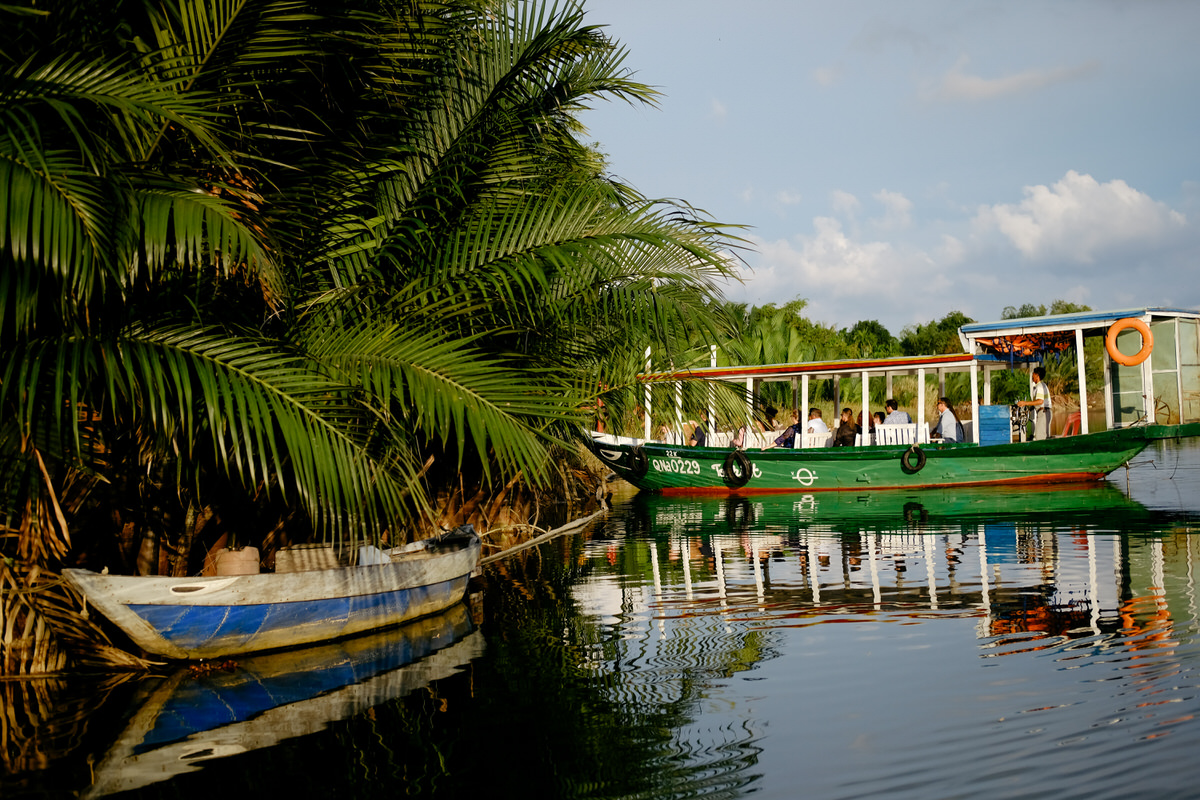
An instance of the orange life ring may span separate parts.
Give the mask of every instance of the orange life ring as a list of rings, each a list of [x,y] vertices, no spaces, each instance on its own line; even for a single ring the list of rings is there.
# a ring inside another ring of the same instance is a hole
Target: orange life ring
[[[1124,366],[1135,366],[1141,364],[1150,356],[1153,346],[1153,335],[1149,327],[1143,320],[1135,318],[1124,318],[1114,323],[1107,331],[1105,342],[1107,352],[1113,361]],[[1118,350],[1116,344],[1117,334],[1130,327],[1142,335],[1142,347],[1135,355],[1127,356]]]

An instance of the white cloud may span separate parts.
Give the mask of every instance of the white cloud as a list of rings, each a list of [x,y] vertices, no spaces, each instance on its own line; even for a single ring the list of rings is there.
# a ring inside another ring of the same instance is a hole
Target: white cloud
[[[1030,92],[1055,84],[1079,79],[1097,72],[1099,68],[1098,62],[1093,61],[1070,67],[1042,70],[1031,70],[995,78],[986,78],[968,73],[965,69],[970,60],[964,55],[925,94],[928,100],[944,102],[985,100],[1003,96]]]
[[[913,203],[900,193],[886,190],[881,190],[871,195],[885,207],[884,216],[871,220],[877,227],[884,230],[901,230],[910,227]]]
[[[1090,264],[1115,249],[1161,247],[1188,227],[1184,215],[1134,189],[1122,180],[1099,183],[1089,175],[1070,171],[1052,186],[1039,185],[1024,187],[1025,200],[1018,204],[999,204],[980,208],[973,221],[977,232],[999,231],[1027,258],[1034,261],[1063,261]]]
[[[783,205],[794,205],[798,204],[803,200],[802,195],[798,192],[787,190],[780,190],[776,195],[776,200]]]
[[[967,251],[965,246],[961,240],[949,234],[942,234],[942,242],[935,250],[934,257],[937,261],[946,266],[954,266],[963,262]]]
[[[782,304],[799,297],[809,301],[805,313],[814,321],[846,328],[861,320],[877,319],[897,335],[906,325],[928,322],[956,309],[978,320],[998,319],[1004,306],[1062,299],[1099,308],[1122,308],[1140,305],[1200,307],[1200,285],[1193,279],[1200,252],[1200,226],[1189,225],[1187,217],[1117,179],[1103,184],[1086,174],[1068,171],[1058,183],[1026,187],[1023,202],[980,206],[972,219],[941,219],[923,214],[903,194],[884,190],[872,195],[887,210],[881,220],[914,218],[914,225],[902,229],[871,226],[871,234],[859,232],[852,219],[860,204],[856,196],[844,191],[832,192],[830,215],[814,218],[809,231],[771,240],[750,235],[754,252],[746,255],[750,266],[739,269],[748,282],[727,288],[729,298],[753,304]]]
[[[936,289],[939,284],[936,266],[930,257],[918,251],[901,251],[890,243],[881,241],[860,241],[846,234],[840,222],[830,216],[813,219],[812,235],[798,235],[787,240],[755,240],[756,255],[752,283],[728,289],[732,298],[757,304],[772,303],[779,305],[799,297],[809,300],[807,311],[812,319],[845,328],[862,319],[892,317],[883,324],[897,324],[894,314],[880,314],[879,308],[893,309],[900,297],[913,297],[914,287]],[[916,313],[927,311],[919,302],[913,308],[900,311],[906,321]]]
[[[833,190],[831,193],[831,204],[834,211],[849,217],[853,217],[857,212],[861,204],[857,197],[851,193],[840,190]]]
[[[728,111],[725,105],[720,100],[713,98],[710,105],[710,116],[719,120],[724,120],[728,115]]]

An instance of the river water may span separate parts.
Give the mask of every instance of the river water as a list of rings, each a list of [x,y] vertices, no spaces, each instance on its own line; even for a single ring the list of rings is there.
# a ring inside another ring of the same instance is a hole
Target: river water
[[[721,797],[817,798],[1194,797],[1200,794],[1200,441],[1154,447],[1105,483],[1080,487],[790,495],[736,499],[677,499],[618,492],[611,513],[590,527],[488,565],[471,605],[404,629],[309,651],[245,660],[234,669],[68,688],[23,743],[19,724],[5,731],[9,770],[0,786],[2,796],[206,797],[228,795],[632,798]]]

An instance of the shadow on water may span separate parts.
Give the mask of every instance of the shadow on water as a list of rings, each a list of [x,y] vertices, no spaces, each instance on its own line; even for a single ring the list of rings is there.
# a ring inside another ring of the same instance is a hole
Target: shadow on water
[[[1200,597],[1196,591],[1200,522],[1200,442],[1160,445],[1105,483],[1074,486],[695,498],[625,495],[587,534],[562,537],[486,567],[478,624],[431,619],[432,638],[413,629],[241,663],[236,671],[44,689],[40,709],[65,721],[34,758],[13,759],[35,737],[6,736],[10,763],[23,765],[0,783],[5,797],[123,793],[127,797],[200,797],[218,792],[353,796],[685,797],[1016,797],[1048,793],[1068,797],[1181,796],[1200,737]]]

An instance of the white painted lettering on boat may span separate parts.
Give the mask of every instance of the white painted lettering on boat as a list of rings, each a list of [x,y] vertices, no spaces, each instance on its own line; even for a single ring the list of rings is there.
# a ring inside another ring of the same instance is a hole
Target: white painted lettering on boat
[[[814,484],[818,477],[816,473],[804,467],[800,467],[789,477],[806,487]]]
[[[726,473],[722,465],[713,464],[709,466],[717,473],[718,477],[724,480],[726,477]],[[752,464],[751,476],[755,478],[761,477],[762,473],[756,464]]]
[[[661,459],[655,458],[651,463],[654,469],[658,472],[665,472],[678,474],[697,475],[701,473],[699,462],[695,460],[686,460],[677,458]]]

